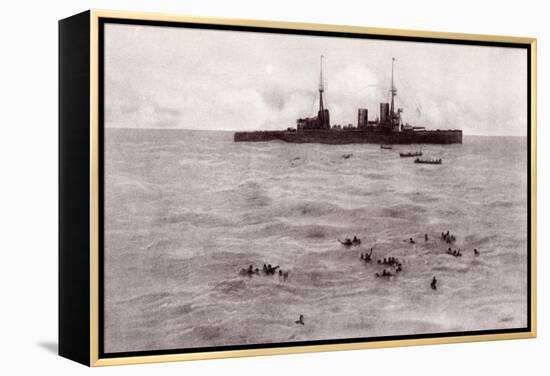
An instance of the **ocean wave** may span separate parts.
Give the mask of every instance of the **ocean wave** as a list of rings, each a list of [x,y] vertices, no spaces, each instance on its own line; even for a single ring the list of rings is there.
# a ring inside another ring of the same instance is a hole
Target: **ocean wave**
[[[464,145],[422,145],[424,155],[443,157],[444,165],[418,167],[396,153],[410,147],[398,145],[392,152],[381,152],[378,145],[297,145],[280,142],[234,143],[229,132],[212,132],[107,130],[105,174],[105,286],[106,350],[127,351],[293,341],[468,330],[510,328],[526,322],[527,233],[523,227],[527,204],[518,192],[527,192],[525,172],[515,167],[525,155],[518,152],[524,144],[506,140],[505,156],[493,138],[465,139]],[[375,261],[390,256],[401,259],[404,271],[390,280],[375,277],[384,268]],[[264,263],[278,266],[289,273],[287,280],[261,272]],[[346,248],[337,240],[360,236],[362,245]],[[446,229],[456,235],[457,241],[450,246],[439,239]],[[463,257],[455,258],[444,253],[449,246],[462,249]],[[373,246],[373,263],[367,264],[359,258]],[[249,276],[238,273],[252,264],[261,273]],[[433,276],[439,281],[437,291],[429,288]],[[306,317],[304,326],[295,323],[301,313]]]

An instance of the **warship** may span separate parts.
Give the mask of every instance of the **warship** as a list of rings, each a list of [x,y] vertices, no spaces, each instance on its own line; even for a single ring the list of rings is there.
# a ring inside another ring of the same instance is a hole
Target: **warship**
[[[388,145],[395,144],[445,144],[462,143],[462,130],[456,129],[441,130],[443,129],[429,130],[422,126],[413,126],[402,121],[402,108],[395,109],[395,98],[397,94],[397,90],[394,84],[394,64],[396,59],[392,57],[391,87],[390,85],[391,103],[380,103],[379,117],[374,120],[368,120],[368,108],[358,108],[357,126],[349,125],[343,127],[339,125],[331,125],[329,110],[325,107],[324,94],[325,90],[323,80],[323,58],[321,54],[320,63],[319,108],[316,116],[297,119],[295,128],[289,127],[283,130],[261,131],[251,131],[235,132],[234,137],[234,142],[259,142],[277,140],[293,143],[349,144],[360,143],[371,143]]]

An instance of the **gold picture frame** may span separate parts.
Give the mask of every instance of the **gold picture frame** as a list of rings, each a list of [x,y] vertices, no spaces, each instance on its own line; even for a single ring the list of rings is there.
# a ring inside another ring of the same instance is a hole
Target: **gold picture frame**
[[[93,367],[100,366],[268,355],[378,348],[511,339],[534,338],[537,332],[536,279],[536,213],[537,77],[537,40],[532,38],[375,28],[352,26],[198,17],[165,14],[94,10],[60,21],[60,252],[60,355]],[[100,34],[101,23],[116,19],[131,22],[200,24],[214,26],[249,28],[253,30],[279,30],[321,33],[364,35],[365,39],[372,35],[403,40],[450,41],[479,44],[492,43],[522,46],[528,51],[529,91],[529,176],[530,197],[528,202],[529,216],[528,252],[529,322],[526,329],[503,333],[433,336],[423,336],[416,338],[285,346],[191,352],[171,352],[105,357],[100,353],[100,298],[100,229],[99,225],[101,193],[99,161],[101,138],[99,130],[101,97],[100,80]],[[72,76],[65,73],[69,64],[77,64],[71,51],[81,49],[81,60],[89,63]],[[88,222],[76,221],[68,208],[70,199]],[[86,158],[64,147],[71,142],[87,149]],[[87,110],[76,113],[70,102],[70,96]],[[74,127],[83,128],[81,138],[74,140]],[[80,182],[74,186],[76,168],[83,174]],[[89,242],[89,246],[84,248],[80,242]],[[87,81],[89,88],[79,84]],[[81,275],[88,276],[83,284]],[[88,45],[82,45],[83,40],[89,40]],[[88,189],[82,190],[87,183]]]

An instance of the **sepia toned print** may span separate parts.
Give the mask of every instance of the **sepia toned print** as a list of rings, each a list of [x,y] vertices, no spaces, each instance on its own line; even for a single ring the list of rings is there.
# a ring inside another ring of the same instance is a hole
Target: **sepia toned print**
[[[106,353],[319,341],[516,329],[528,327],[528,183],[527,51],[520,48],[199,29],[106,23],[104,38],[104,290],[104,348]]]

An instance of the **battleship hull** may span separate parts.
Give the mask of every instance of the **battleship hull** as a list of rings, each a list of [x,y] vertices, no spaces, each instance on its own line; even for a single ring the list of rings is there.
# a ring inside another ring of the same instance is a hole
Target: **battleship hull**
[[[347,144],[364,143],[387,144],[447,144],[462,143],[462,130],[433,130],[390,132],[377,132],[355,129],[357,130],[338,130],[320,129],[318,130],[284,131],[266,131],[236,132],[234,135],[234,142],[261,142],[277,140],[293,143]]]

